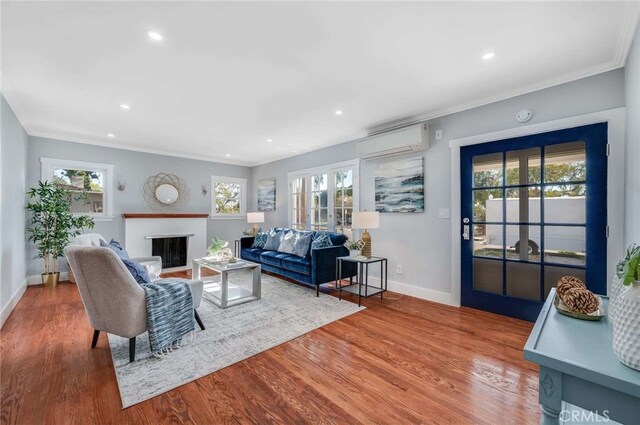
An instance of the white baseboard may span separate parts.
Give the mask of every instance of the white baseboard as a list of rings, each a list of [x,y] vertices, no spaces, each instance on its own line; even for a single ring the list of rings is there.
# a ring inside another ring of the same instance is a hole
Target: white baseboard
[[[11,297],[11,299],[7,302],[5,306],[3,306],[0,315],[0,329],[8,318],[13,310],[24,294],[29,280],[25,278],[22,283],[17,289]]]
[[[402,294],[438,303],[456,307],[460,307],[460,305],[453,300],[451,293],[443,292],[404,283],[388,280],[388,290]],[[369,283],[375,286],[379,286],[380,279],[370,276],[369,279]]]
[[[27,277],[27,284],[30,285],[41,285],[42,283],[41,275],[31,275]],[[68,272],[62,272],[61,271],[59,281],[64,281],[68,280]]]

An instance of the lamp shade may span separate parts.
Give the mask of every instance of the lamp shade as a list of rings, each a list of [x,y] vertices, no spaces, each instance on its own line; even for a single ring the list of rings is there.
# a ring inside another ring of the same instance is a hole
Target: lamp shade
[[[247,214],[247,223],[251,224],[256,223],[264,223],[265,219],[264,218],[264,212],[250,212],[248,213]]]
[[[379,228],[379,212],[368,212],[353,212],[352,223],[352,227],[356,229],[372,229]]]

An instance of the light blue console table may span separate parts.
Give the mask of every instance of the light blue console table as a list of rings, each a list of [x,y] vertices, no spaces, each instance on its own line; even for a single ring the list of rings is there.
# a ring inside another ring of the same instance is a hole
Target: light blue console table
[[[627,367],[618,361],[612,349],[613,328],[606,316],[600,321],[585,321],[564,316],[557,312],[553,304],[556,289],[552,289],[535,324],[524,349],[524,358],[539,365],[539,399],[542,411],[540,424],[558,424],[563,402],[569,403],[626,425],[640,425],[640,372]],[[604,298],[604,305],[608,312],[608,299]]]

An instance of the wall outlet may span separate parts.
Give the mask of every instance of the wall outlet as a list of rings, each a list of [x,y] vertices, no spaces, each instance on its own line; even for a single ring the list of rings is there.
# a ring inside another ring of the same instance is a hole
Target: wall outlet
[[[439,129],[435,131],[435,140],[441,140],[442,138],[442,131],[443,130]]]
[[[397,274],[402,274],[403,272],[403,266],[400,264],[398,264],[397,267]]]
[[[450,212],[449,208],[440,208],[439,211],[439,216],[437,216],[441,219],[446,219],[450,218]]]

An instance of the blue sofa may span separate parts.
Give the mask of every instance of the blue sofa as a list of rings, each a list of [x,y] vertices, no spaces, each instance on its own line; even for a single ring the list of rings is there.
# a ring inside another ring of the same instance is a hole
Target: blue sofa
[[[307,285],[312,285],[316,287],[316,296],[319,296],[320,284],[336,281],[336,258],[349,255],[349,251],[343,245],[348,238],[343,234],[328,232],[318,231],[313,233],[312,240],[322,233],[328,233],[333,246],[319,249],[310,249],[309,254],[304,258],[291,254],[257,248],[252,248],[254,237],[242,237],[240,241],[240,258],[261,264],[262,269]],[[343,262],[341,278],[349,278],[355,276],[357,272],[355,263]],[[277,228],[274,230],[291,230],[287,229]]]

